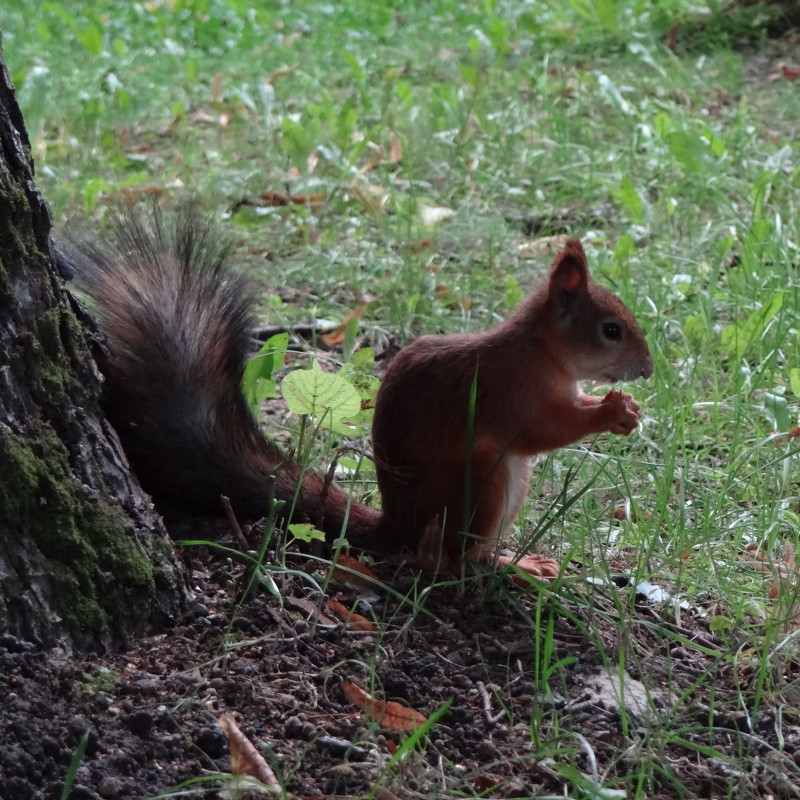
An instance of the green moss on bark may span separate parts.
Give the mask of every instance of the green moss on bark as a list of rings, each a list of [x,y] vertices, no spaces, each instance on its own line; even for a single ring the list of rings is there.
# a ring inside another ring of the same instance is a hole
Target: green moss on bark
[[[0,460],[6,467],[6,477],[0,485],[0,508],[36,541],[40,551],[48,560],[47,565],[53,582],[56,608],[71,630],[101,637],[129,619],[134,610],[126,601],[127,592],[147,595],[153,592],[155,584],[153,565],[136,538],[129,520],[120,512],[99,501],[92,501],[70,473],[67,450],[51,428],[44,426],[33,437],[26,439],[0,430]]]

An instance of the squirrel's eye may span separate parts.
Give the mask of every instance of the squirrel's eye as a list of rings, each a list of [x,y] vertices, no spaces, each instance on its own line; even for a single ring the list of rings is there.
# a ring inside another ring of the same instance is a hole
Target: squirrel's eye
[[[603,323],[602,330],[603,334],[608,340],[619,341],[622,337],[622,328],[618,323],[614,322]]]

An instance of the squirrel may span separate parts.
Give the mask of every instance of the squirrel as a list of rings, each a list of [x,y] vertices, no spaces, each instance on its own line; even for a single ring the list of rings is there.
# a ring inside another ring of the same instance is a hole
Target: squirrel
[[[421,565],[452,569],[465,557],[490,560],[498,537],[515,519],[526,494],[533,456],[600,432],[628,435],[639,423],[639,406],[629,394],[613,389],[601,398],[580,393],[577,382],[583,379],[613,382],[651,376],[654,367],[640,327],[620,300],[591,281],[581,242],[570,239],[551,267],[548,279],[505,322],[483,333],[423,336],[405,348],[391,361],[377,395],[372,439],[383,512],[353,500],[336,485],[296,462],[261,431],[240,390],[253,324],[252,298],[244,282],[227,263],[228,245],[205,216],[191,206],[165,215],[157,206],[149,216],[130,210],[120,212],[109,234],[100,243],[67,239],[56,246],[61,271],[72,274],[94,303],[109,348],[99,350],[99,366],[105,378],[105,410],[139,479],[160,510],[177,506],[194,512],[221,513],[220,495],[227,496],[236,515],[254,520],[268,513],[271,495],[283,502],[291,519],[310,520],[333,538],[345,533],[353,544],[384,552],[413,551]],[[558,562],[533,556],[519,564],[532,574],[548,578],[558,573]]]
[[[508,319],[485,332],[423,336],[401,350],[389,365],[378,392],[373,423],[373,443],[378,485],[382,500],[381,537],[417,550],[420,563],[451,570],[463,559],[494,560],[493,546],[515,519],[528,490],[533,456],[570,444],[592,434],[608,432],[627,436],[638,425],[640,407],[629,394],[613,389],[602,398],[581,393],[578,381],[589,379],[610,383],[650,377],[654,367],[643,333],[631,313],[616,296],[591,281],[583,248],[579,241],[571,238],[554,260],[547,281],[530,295]],[[560,570],[558,562],[533,555],[517,563],[524,571],[540,577],[555,577]]]

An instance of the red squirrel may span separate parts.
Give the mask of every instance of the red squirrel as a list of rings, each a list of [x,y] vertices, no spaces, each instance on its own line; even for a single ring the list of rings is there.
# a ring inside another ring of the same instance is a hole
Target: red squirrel
[[[177,506],[196,512],[221,512],[220,495],[226,495],[237,515],[254,520],[267,512],[271,488],[293,519],[311,520],[333,538],[345,530],[353,543],[384,551],[410,550],[428,565],[440,550],[443,566],[453,568],[463,556],[488,559],[499,535],[515,519],[527,491],[532,456],[603,431],[628,435],[639,422],[639,406],[629,395],[614,389],[601,398],[581,394],[577,382],[583,378],[612,382],[650,376],[653,366],[642,332],[621,300],[590,281],[581,243],[572,239],[554,261],[548,281],[503,323],[484,333],[421,337],[400,352],[390,364],[377,396],[373,440],[383,512],[349,499],[345,492],[294,461],[273,441],[263,436],[242,395],[241,382],[253,324],[252,299],[243,282],[227,264],[227,245],[206,218],[189,208],[171,214],[122,212],[106,238],[97,243],[59,242],[61,271],[73,273],[95,304],[109,345],[98,358],[105,378],[105,409],[140,480],[162,510]],[[532,573],[550,577],[557,569],[556,563],[543,558],[522,565]],[[475,389],[474,412],[469,414],[472,385]]]
[[[463,557],[491,560],[496,541],[515,520],[529,487],[532,457],[603,431],[627,436],[639,423],[639,406],[629,394],[613,389],[602,398],[581,393],[578,382],[587,379],[610,383],[650,377],[654,367],[641,329],[619,298],[591,281],[582,244],[571,238],[553,262],[548,279],[506,321],[483,333],[423,336],[401,351],[390,364],[378,392],[373,427],[374,454],[383,509],[381,536],[417,550],[422,561],[452,568]],[[532,557],[519,564],[534,575],[553,577],[559,569],[556,561]]]

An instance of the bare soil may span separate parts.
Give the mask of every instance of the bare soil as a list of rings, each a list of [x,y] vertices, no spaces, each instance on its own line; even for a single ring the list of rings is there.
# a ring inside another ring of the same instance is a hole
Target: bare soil
[[[623,626],[616,617],[615,600],[632,596],[630,588],[589,586],[573,576],[556,596],[539,586],[520,589],[486,576],[435,587],[423,597],[416,573],[405,567],[377,567],[379,574],[405,601],[386,591],[330,586],[326,597],[301,572],[323,579],[315,561],[298,562],[296,574],[274,574],[274,590],[256,589],[240,604],[248,578],[246,567],[220,559],[218,551],[185,550],[193,591],[192,604],[170,632],[132,645],[128,652],[72,658],[5,635],[0,638],[0,792],[3,800],[59,799],[81,738],[88,732],[88,744],[69,797],[75,800],[151,798],[168,792],[188,780],[202,779],[179,796],[223,797],[231,789],[229,745],[217,719],[232,712],[245,736],[263,753],[291,798],[539,797],[558,796],[624,797],[590,792],[592,786],[629,787],[641,778],[644,796],[655,798],[791,798],[799,794],[800,728],[763,704],[755,717],[746,713],[755,675],[733,667],[703,620],[685,612],[678,618],[672,603],[659,607],[640,597]],[[341,688],[345,679],[384,699],[394,699],[428,716],[451,700],[450,707],[398,766],[386,767],[405,734],[384,730],[349,703]],[[331,595],[351,609],[366,594],[371,601],[359,609],[378,620],[377,632],[358,632],[334,621],[326,606]],[[544,650],[546,625],[553,624],[552,653]]]

